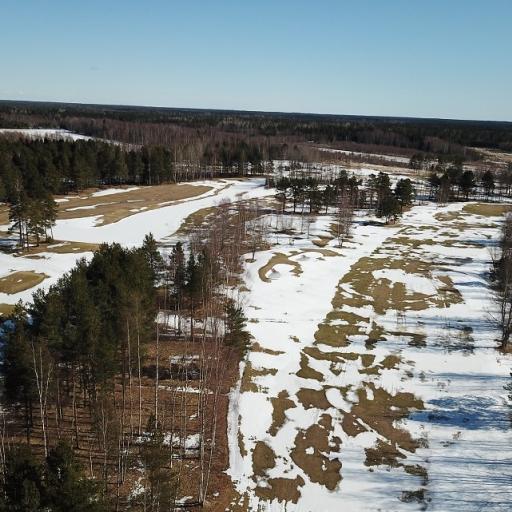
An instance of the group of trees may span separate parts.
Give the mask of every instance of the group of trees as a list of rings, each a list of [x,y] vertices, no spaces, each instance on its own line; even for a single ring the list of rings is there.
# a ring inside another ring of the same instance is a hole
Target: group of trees
[[[286,176],[281,177],[276,180],[277,197],[282,204],[282,211],[285,212],[287,203],[291,202],[294,214],[299,207],[301,212],[307,211],[311,213],[328,212],[330,207],[335,210],[338,224],[348,226],[351,218],[350,210],[357,208],[366,208],[374,211],[378,217],[384,217],[389,222],[396,219],[402,212],[404,207],[409,206],[415,198],[415,191],[410,179],[404,178],[399,180],[393,190],[388,173],[381,172],[377,175],[371,175],[364,181],[342,170],[336,176],[325,179],[321,179],[312,174],[296,174],[290,177]],[[347,232],[343,228],[340,233]]]
[[[459,200],[461,199],[468,200],[475,190],[477,186],[477,181],[474,172],[470,170],[463,170],[462,167],[450,167],[440,175],[434,172],[429,176],[430,192],[430,197],[440,202],[447,202],[451,200]],[[484,191],[487,198],[493,193],[495,186],[493,174],[489,171],[485,171],[480,181],[480,184]]]
[[[43,236],[47,242],[53,238],[52,233],[52,227],[54,226],[57,216],[57,205],[50,194],[45,194],[44,197],[29,197],[24,190],[19,190],[18,195],[10,205],[9,212],[10,231],[18,234],[19,247],[28,249],[31,239],[35,241],[38,246]]]
[[[89,263],[83,260],[46,292],[40,290],[35,293],[31,305],[18,304],[11,317],[14,328],[6,334],[2,372],[4,379],[4,404],[24,411],[23,424],[27,443],[39,445],[45,457],[49,456],[51,447],[58,439],[67,438],[75,450],[89,450],[91,457],[98,447],[103,455],[102,475],[105,486],[111,470],[110,461],[116,447],[114,440],[119,428],[116,412],[116,380],[120,379],[124,398],[129,380],[131,393],[132,376],[138,376],[139,398],[141,390],[141,366],[145,348],[152,333],[156,309],[155,277],[150,264],[151,259],[150,244],[146,243],[140,248],[131,250],[115,245],[102,245]],[[83,414],[89,416],[94,437],[88,440],[88,446],[84,446],[84,438],[80,433]],[[137,413],[130,395],[130,414],[138,418],[141,431],[141,399]]]
[[[140,248],[126,249],[116,244],[102,245],[89,262],[82,260],[47,291],[36,291],[30,304],[18,304],[10,318],[12,325],[5,337],[3,374],[5,390],[2,401],[6,410],[24,412],[4,426],[2,437],[15,447],[22,442],[34,447],[29,481],[18,484],[31,496],[22,498],[34,503],[32,510],[62,510],[49,506],[45,460],[51,460],[60,440],[66,441],[99,486],[86,487],[81,472],[76,473],[76,493],[82,503],[69,505],[68,511],[93,511],[86,504],[106,502],[109,507],[128,506],[149,511],[172,510],[179,496],[196,494],[196,504],[202,504],[208,492],[212,469],[223,463],[217,452],[218,423],[229,384],[229,367],[236,378],[239,359],[245,354],[250,340],[246,327],[247,320],[233,285],[241,269],[240,255],[264,247],[264,230],[258,221],[262,212],[256,200],[249,205],[222,203],[205,223],[194,228],[185,243],[176,243],[167,255],[162,256],[153,237],[148,235]],[[126,478],[140,468],[144,468],[142,479],[143,492],[126,501]],[[7,475],[10,458],[6,454],[2,474]],[[173,343],[171,362],[162,355],[169,354],[169,342]],[[192,457],[198,459],[192,468],[186,461]],[[11,499],[4,487],[5,500]]]

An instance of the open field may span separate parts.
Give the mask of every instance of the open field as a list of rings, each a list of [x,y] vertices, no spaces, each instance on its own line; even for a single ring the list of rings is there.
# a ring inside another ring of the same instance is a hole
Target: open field
[[[495,328],[491,321],[493,306],[485,275],[490,265],[489,249],[497,235],[503,208],[492,205],[458,203],[443,207],[425,205],[412,208],[397,226],[367,224],[364,217],[359,217],[350,242],[341,250],[328,240],[329,217],[319,217],[311,229],[311,237],[296,238],[290,246],[283,237],[277,249],[256,254],[256,261],[247,263],[245,276],[250,330],[258,347],[249,356],[241,387],[233,389],[230,412],[230,472],[241,498],[232,502],[230,510],[242,510],[245,502],[250,510],[340,510],[446,510],[445,503],[459,503],[464,510],[501,510],[512,498],[511,489],[493,485],[496,473],[511,482],[512,467],[506,464],[511,450],[508,438],[509,411],[503,396],[512,363],[511,357],[496,350]],[[338,256],[332,258],[306,251],[318,240],[327,240],[323,247]],[[475,489],[486,489],[476,496]]]
[[[22,253],[0,252],[0,268],[10,273],[18,271],[45,274],[48,278],[28,288],[9,294],[0,291],[0,304],[14,304],[21,299],[27,301],[38,287],[48,287],[73,267],[79,258],[89,258],[101,242],[116,242],[130,246],[139,246],[150,231],[157,240],[168,242],[181,227],[186,228],[186,223],[201,222],[203,212],[209,212],[222,201],[261,198],[271,195],[273,191],[262,187],[264,180],[258,178],[245,180],[220,180],[189,184],[165,185],[158,187],[145,187],[134,190],[112,189],[84,194],[79,197],[68,197],[69,201],[59,202],[61,214],[64,204],[68,208],[77,208],[76,204],[86,206],[86,210],[71,210],[69,218],[59,218],[53,230],[56,241],[49,244],[42,244]],[[4,242],[14,243],[15,235],[9,237],[5,234]],[[7,209],[4,205],[2,216],[3,222],[7,222]],[[110,218],[110,223],[102,223],[103,214]],[[114,222],[113,214],[125,216]],[[0,228],[5,233],[8,226],[4,224]],[[97,203],[116,203],[102,206]],[[113,208],[111,213],[104,209]],[[80,216],[85,211],[87,216]]]
[[[174,202],[188,199],[205,194],[213,190],[212,186],[189,183],[181,184],[167,184],[155,186],[135,187],[128,187],[124,189],[111,189],[114,193],[109,194],[109,189],[91,195],[81,194],[77,197],[69,196],[60,199],[58,219],[64,219],[81,218],[95,216],[102,216],[97,225],[103,225],[113,223],[142,211],[160,208]]]
[[[180,201],[200,196],[212,191],[215,187],[205,184],[185,183],[181,184],[167,184],[155,186],[127,187],[122,187],[99,190],[92,189],[83,191],[79,194],[64,196],[57,196],[55,199],[58,205],[58,220],[91,217],[97,217],[97,225],[103,225],[117,222],[122,219],[140,212],[159,208]],[[7,224],[8,220],[6,206],[0,209],[0,224]],[[222,189],[217,187],[217,192]]]

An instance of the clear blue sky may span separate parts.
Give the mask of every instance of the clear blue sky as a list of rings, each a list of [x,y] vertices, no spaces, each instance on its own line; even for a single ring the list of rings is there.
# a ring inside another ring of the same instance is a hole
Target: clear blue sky
[[[210,108],[507,120],[512,121],[512,0],[318,0],[314,1],[290,0],[160,0],[0,0],[0,98]]]

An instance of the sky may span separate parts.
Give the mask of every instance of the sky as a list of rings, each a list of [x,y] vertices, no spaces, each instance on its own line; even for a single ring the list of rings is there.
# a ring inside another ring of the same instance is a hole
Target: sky
[[[512,121],[512,0],[237,0],[122,0],[0,0],[0,99],[9,99],[295,112],[498,120]]]

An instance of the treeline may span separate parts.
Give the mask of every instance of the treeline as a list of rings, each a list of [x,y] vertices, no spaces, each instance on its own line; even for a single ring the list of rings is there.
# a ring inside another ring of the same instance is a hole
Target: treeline
[[[0,109],[0,125],[7,127],[36,126],[64,127],[77,130],[90,135],[105,137],[137,144],[166,144],[178,138],[185,138],[189,141],[221,141],[237,135],[248,143],[255,137],[276,144],[312,141],[316,143],[336,144],[345,142],[410,149],[428,153],[461,155],[465,157],[469,147],[484,147],[512,150],[512,124],[503,122],[465,121],[403,118],[389,118],[301,114],[203,110],[116,106],[80,105],[25,102],[4,102]]]
[[[116,245],[103,245],[88,264],[84,259],[46,292],[40,290],[35,293],[31,304],[18,304],[10,318],[12,327],[7,332],[3,354],[2,374],[4,379],[3,406],[7,410],[23,412],[23,422],[12,421],[16,414],[3,427],[2,437],[12,444],[19,444],[23,435],[26,440],[43,459],[51,458],[53,449],[60,440],[66,440],[76,452],[89,454],[92,472],[93,457],[99,457],[101,470],[94,476],[102,483],[101,490],[105,492],[114,472],[112,460],[118,453],[118,449],[125,449],[118,419],[119,397],[116,390],[120,378],[122,390],[126,390],[134,374],[139,376],[139,390],[142,362],[146,347],[152,336],[156,307],[155,275],[151,266],[153,255],[149,252],[152,245],[149,241],[142,248],[129,250]],[[88,436],[84,434],[84,418],[89,418]],[[3,474],[9,462],[6,458]],[[139,432],[141,414],[139,405]],[[70,510],[83,510],[78,507]]]
[[[189,165],[185,164],[183,158],[178,158],[173,147],[153,146],[145,146],[138,148],[129,148],[99,141],[34,140],[12,137],[0,137],[0,201],[16,202],[23,191],[29,198],[45,198],[50,194],[61,194],[94,186],[121,184],[155,185],[163,183],[174,183],[196,179],[259,173],[264,170],[260,152],[242,142],[234,146],[219,146],[214,156],[210,148],[205,148],[203,153],[193,156]]]

